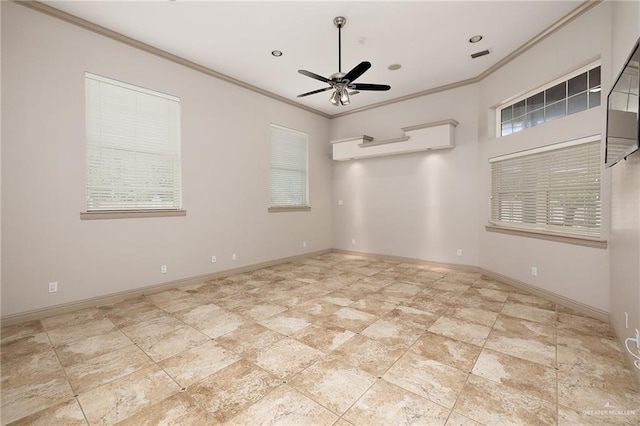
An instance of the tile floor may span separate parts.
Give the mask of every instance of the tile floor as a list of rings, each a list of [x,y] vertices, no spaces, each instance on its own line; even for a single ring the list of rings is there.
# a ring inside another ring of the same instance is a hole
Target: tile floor
[[[1,328],[1,424],[92,425],[124,424],[133,425],[179,424],[392,425],[403,424],[448,425],[555,424],[640,424],[640,397],[609,325],[475,273],[333,253],[85,310]]]

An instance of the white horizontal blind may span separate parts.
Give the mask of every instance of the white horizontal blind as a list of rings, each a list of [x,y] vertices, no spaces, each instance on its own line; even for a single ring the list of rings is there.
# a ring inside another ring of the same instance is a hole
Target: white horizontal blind
[[[173,210],[179,210],[181,206],[180,112],[180,102],[178,98],[91,74],[85,72],[86,102],[86,127],[87,149],[86,155],[87,177],[87,211]]]
[[[271,168],[270,207],[289,207],[308,206],[308,134],[271,124]]]
[[[492,191],[491,202],[491,222],[497,225],[573,234],[594,237],[600,237],[601,219],[601,203],[600,199],[601,181],[600,136],[586,139],[577,144],[560,144],[561,147],[541,150],[531,153],[524,152],[519,154],[491,160]]]

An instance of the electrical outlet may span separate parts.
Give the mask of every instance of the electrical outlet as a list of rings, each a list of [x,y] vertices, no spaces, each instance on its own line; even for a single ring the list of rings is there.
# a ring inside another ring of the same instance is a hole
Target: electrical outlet
[[[355,246],[356,245],[356,241],[357,240],[353,239],[351,241],[352,246]]]
[[[307,247],[307,242],[305,241],[302,242],[302,247],[305,248]]]
[[[167,273],[167,265],[161,265],[161,273]]]
[[[533,266],[531,268],[531,275],[533,276],[537,276],[538,272],[537,267]]]
[[[217,261],[217,260],[216,256],[212,256],[211,259],[211,263],[216,263]]]
[[[457,249],[457,253],[456,251],[457,256],[462,256],[463,252],[463,250],[461,249]]]
[[[343,200],[338,200],[338,206],[342,206],[343,204]]]
[[[48,288],[49,293],[54,293],[58,291],[58,283],[56,282],[50,282]]]
[[[236,253],[233,253],[232,255],[232,259],[233,261],[237,260],[237,256]]]
[[[640,350],[640,331],[639,329],[635,329],[635,335],[636,347],[639,352]]]

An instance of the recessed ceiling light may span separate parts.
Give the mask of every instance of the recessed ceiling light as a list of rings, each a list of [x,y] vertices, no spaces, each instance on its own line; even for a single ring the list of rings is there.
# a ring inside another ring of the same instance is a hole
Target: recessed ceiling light
[[[388,66],[388,69],[392,71],[394,71],[399,69],[403,66],[400,64],[399,64],[395,63],[397,64],[392,64]]]
[[[476,43],[482,40],[483,38],[483,36],[481,35],[476,35],[472,37],[469,40],[470,43]]]
[[[279,50],[274,50],[270,53],[275,57],[281,57],[283,54],[283,52]]]

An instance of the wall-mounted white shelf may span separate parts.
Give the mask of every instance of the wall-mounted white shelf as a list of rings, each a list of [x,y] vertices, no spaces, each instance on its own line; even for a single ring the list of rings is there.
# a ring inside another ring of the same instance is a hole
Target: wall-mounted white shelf
[[[365,135],[335,141],[331,141],[333,148],[333,160],[341,161],[412,153],[440,149],[453,148],[455,144],[455,128],[458,124],[457,120],[450,119],[441,121],[401,128],[405,136],[386,140],[375,141],[373,137]]]

